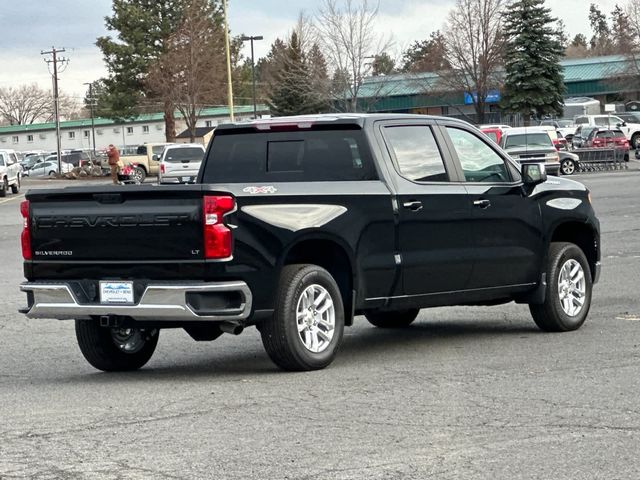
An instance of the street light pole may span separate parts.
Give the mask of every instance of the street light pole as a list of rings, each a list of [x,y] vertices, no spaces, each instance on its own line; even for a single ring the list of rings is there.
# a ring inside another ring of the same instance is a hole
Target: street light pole
[[[251,59],[252,81],[253,109],[253,114],[255,120],[257,117],[256,90],[255,68],[254,53],[254,40],[258,41],[263,39],[263,36],[242,36],[240,41],[250,41],[251,49]]]
[[[94,99],[93,95],[92,90],[93,83],[83,83],[89,86],[89,100],[91,120],[92,140],[93,161],[95,161],[96,155],[95,129],[94,120]]]

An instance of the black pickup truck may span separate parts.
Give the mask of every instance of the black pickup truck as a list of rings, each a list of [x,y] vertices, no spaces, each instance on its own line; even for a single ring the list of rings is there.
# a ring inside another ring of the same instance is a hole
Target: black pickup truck
[[[587,189],[579,182],[547,176],[541,164],[519,165],[470,124],[452,119],[412,115],[353,115],[278,118],[218,126],[208,150],[196,184],[87,187],[30,191],[21,206],[24,222],[22,241],[27,306],[21,311],[31,318],[74,319],[81,351],[92,366],[107,371],[139,369],[150,359],[162,328],[182,328],[197,341],[208,341],[255,324],[271,359],[284,370],[322,369],[334,359],[345,331],[356,315],[364,315],[371,324],[384,328],[408,327],[422,308],[449,305],[497,305],[513,301],[528,304],[535,323],[545,331],[574,331],[584,323],[600,270],[599,226]]]

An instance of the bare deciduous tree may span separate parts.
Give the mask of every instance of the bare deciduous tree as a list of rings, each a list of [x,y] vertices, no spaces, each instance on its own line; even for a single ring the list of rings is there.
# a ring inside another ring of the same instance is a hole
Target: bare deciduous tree
[[[479,124],[483,122],[487,95],[489,91],[499,86],[499,80],[496,74],[497,67],[501,65],[503,49],[502,22],[502,10],[505,5],[505,0],[457,0],[455,6],[449,13],[445,28],[444,38],[451,69],[442,73],[441,81],[449,90],[470,93]]]
[[[213,104],[223,103],[225,92],[224,45],[223,41],[224,28],[219,21],[218,11],[206,0],[193,0],[187,8],[181,24],[175,33],[169,38],[167,51],[151,66],[146,83],[151,90],[162,98],[170,100],[181,113],[191,134],[191,142],[195,139],[196,125],[203,109]]]
[[[323,47],[323,51],[333,68],[334,82],[334,89],[338,95],[336,101],[342,104],[342,109],[353,112],[358,110],[359,91],[368,72],[370,60],[374,58],[384,51],[388,49],[390,42],[377,33],[375,23],[378,12],[378,5],[373,5],[367,0],[323,0],[317,16],[317,30],[318,38]]]
[[[17,87],[4,87],[0,88],[0,115],[8,122],[13,125],[18,125],[31,124],[37,121],[46,121],[51,117],[53,106],[52,92],[42,89],[36,83],[28,85],[24,85]]]

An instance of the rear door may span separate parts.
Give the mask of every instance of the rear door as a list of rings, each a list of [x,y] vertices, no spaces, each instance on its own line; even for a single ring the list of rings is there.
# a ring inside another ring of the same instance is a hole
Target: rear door
[[[470,128],[457,124],[445,124],[446,140],[452,154],[461,167],[472,210],[472,243],[473,269],[468,288],[475,289],[530,284],[538,281],[542,248],[542,220],[538,204],[525,193],[518,171],[491,144]]]
[[[452,182],[458,175],[442,147],[442,139],[433,121],[403,122],[384,122],[379,127],[396,173],[393,177],[396,183],[398,216],[399,220],[398,237],[403,283],[404,295],[421,295],[462,290],[468,282],[472,266],[470,208],[465,188],[462,184]]]

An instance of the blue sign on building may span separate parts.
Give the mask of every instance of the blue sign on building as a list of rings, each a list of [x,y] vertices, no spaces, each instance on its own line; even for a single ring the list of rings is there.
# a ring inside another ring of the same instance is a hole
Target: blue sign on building
[[[489,90],[486,97],[485,102],[490,103],[495,103],[499,102],[501,98],[499,90],[495,89],[493,90]],[[473,99],[470,93],[466,92],[464,94],[464,105],[470,105],[474,103],[474,100],[477,100],[477,92],[473,92]]]

